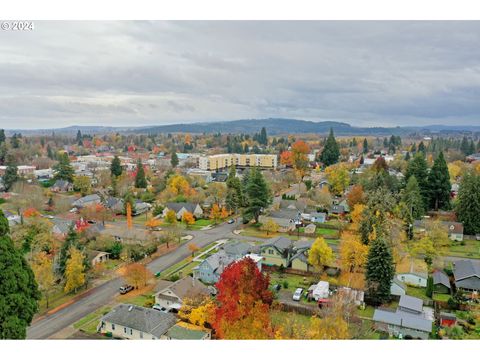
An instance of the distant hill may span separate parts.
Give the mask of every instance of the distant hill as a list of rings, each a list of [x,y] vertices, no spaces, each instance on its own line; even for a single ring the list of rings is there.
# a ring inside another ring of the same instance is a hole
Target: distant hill
[[[85,134],[97,134],[120,133],[143,134],[174,133],[249,133],[259,132],[265,126],[269,135],[310,133],[326,135],[332,127],[336,135],[369,135],[377,136],[402,135],[415,133],[422,134],[447,133],[480,132],[480,126],[466,125],[468,126],[456,125],[449,126],[443,125],[433,125],[418,127],[355,127],[343,122],[329,121],[322,121],[318,122],[294,119],[274,118],[266,119],[249,119],[229,121],[174,124],[166,125],[135,127],[77,126],[72,126],[63,128],[51,129],[19,130],[9,129],[5,132],[10,136],[17,131],[27,136],[42,135],[49,135],[53,132],[58,135],[75,136],[78,130]]]

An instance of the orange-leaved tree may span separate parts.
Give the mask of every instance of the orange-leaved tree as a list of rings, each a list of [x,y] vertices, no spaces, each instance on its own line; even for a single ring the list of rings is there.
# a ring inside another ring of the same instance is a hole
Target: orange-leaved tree
[[[151,272],[142,264],[138,263],[133,263],[126,266],[123,270],[123,276],[126,282],[131,285],[138,289],[143,287],[147,285],[148,281],[152,276]]]
[[[187,211],[185,211],[182,215],[182,222],[184,222],[187,226],[195,223],[195,219],[192,213]]]
[[[228,339],[267,339],[272,337],[273,333],[270,315],[270,306],[273,300],[273,295],[269,289],[269,277],[261,273],[253,260],[248,258],[235,262],[226,267],[216,285],[218,291],[217,298],[217,304],[213,326],[219,338]]]

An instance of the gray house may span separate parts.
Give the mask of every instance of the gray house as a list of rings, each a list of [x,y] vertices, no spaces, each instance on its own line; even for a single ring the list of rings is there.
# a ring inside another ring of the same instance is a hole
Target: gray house
[[[205,283],[210,284],[214,284],[219,280],[220,276],[225,268],[231,263],[236,260],[235,259],[227,255],[224,250],[220,250],[220,251],[210,256],[206,259],[201,262],[198,266],[193,269],[194,278],[198,279]]]
[[[387,332],[392,336],[402,337],[409,336],[413,338],[428,339],[430,332],[431,334],[433,319],[423,310],[423,301],[420,299],[406,295],[402,295],[400,299],[399,305],[396,310],[388,309],[376,309],[374,313],[373,319],[375,323],[375,329],[382,331]]]
[[[203,211],[199,204],[185,202],[173,203],[175,202],[171,202],[167,203],[163,211],[163,216],[166,216],[167,212],[171,210],[173,210],[176,214],[178,220],[181,220],[184,213],[188,212],[192,213],[195,218],[199,218],[203,216]]]
[[[143,339],[147,340],[152,339],[167,339],[166,332],[176,324],[177,320],[173,314],[129,304],[120,304],[102,318],[97,330],[102,333],[111,333],[113,337],[124,339]]]
[[[91,194],[93,195],[88,195],[83,197],[76,200],[72,203],[72,206],[79,209],[90,206],[94,205],[99,204],[101,203],[101,199],[99,195],[95,194]]]
[[[480,291],[480,265],[476,262],[471,261],[473,260],[460,260],[454,262],[454,267],[453,271],[455,282],[456,287],[469,292],[476,291]]]
[[[438,293],[449,294],[451,290],[451,287],[450,282],[448,277],[444,272],[440,271],[435,271],[432,276],[433,280],[434,292]]]
[[[60,180],[56,180],[56,181],[51,188],[52,191],[55,192],[69,192],[74,190],[73,184],[68,181],[59,179]]]

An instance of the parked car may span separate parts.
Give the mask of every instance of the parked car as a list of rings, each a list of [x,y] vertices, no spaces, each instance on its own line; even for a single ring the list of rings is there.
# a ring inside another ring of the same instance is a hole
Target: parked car
[[[130,285],[126,284],[122,286],[119,289],[120,294],[125,294],[135,289],[134,288],[134,287]]]
[[[293,296],[293,300],[296,301],[300,301],[302,293],[303,293],[303,289],[301,288],[297,288],[294,293]]]
[[[226,222],[229,224],[232,224],[236,221],[234,219],[230,219]]]
[[[277,284],[273,285],[272,289],[275,291],[278,291],[276,292],[280,291],[281,287],[281,286],[280,284]]]

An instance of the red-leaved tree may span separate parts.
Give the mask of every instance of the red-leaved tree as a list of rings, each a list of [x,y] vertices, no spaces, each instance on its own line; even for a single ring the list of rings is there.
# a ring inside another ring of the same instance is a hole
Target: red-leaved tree
[[[217,298],[217,305],[215,313],[215,320],[213,326],[219,338],[228,339],[269,339],[272,335],[272,329],[269,309],[273,299],[273,294],[268,290],[269,284],[269,277],[262,274],[253,260],[249,258],[246,258],[233,263],[226,267],[216,285],[218,291]]]

